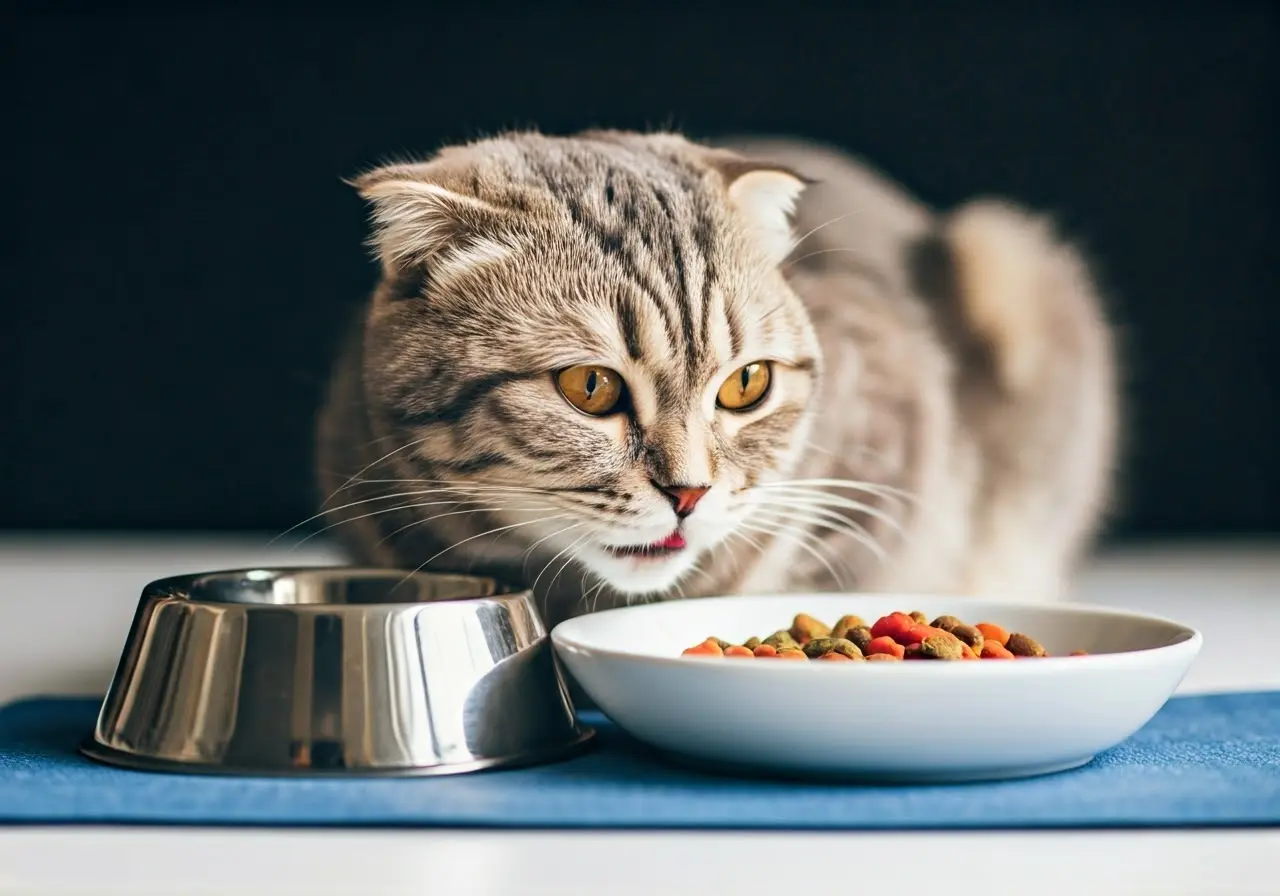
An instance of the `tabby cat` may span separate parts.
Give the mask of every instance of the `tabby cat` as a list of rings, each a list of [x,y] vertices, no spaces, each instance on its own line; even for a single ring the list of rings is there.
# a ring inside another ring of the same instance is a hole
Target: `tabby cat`
[[[318,456],[327,520],[357,563],[482,573],[534,585],[550,621],[639,598],[796,590],[896,590],[1056,599],[1103,517],[1112,481],[1117,411],[1112,339],[1086,264],[1042,219],[1008,203],[982,200],[943,214],[928,208],[864,165],[824,146],[781,140],[745,139],[709,146],[667,133],[589,132],[568,138],[522,132],[445,149],[426,162],[383,166],[352,181],[369,203],[382,275],[337,364],[319,425]]]

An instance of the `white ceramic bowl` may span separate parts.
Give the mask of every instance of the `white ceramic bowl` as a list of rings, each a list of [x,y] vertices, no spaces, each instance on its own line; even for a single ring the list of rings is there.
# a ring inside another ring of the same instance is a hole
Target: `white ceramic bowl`
[[[946,782],[1021,777],[1074,768],[1128,737],[1149,721],[1176,689],[1199,652],[1203,638],[1196,630],[1161,618],[1085,606],[1025,604],[939,596],[823,594],[716,598],[659,603],[602,612],[565,621],[552,631],[554,647],[572,675],[601,710],[634,737],[676,757],[722,770],[904,782]],[[680,657],[682,650],[713,635],[735,643],[788,627],[796,612],[806,612],[830,624],[850,612],[872,621],[894,610],[920,610],[930,618],[949,613],[970,622],[991,621],[1038,639],[1054,657],[1011,661],[874,663],[831,663]],[[1064,656],[1080,648],[1090,656]]]

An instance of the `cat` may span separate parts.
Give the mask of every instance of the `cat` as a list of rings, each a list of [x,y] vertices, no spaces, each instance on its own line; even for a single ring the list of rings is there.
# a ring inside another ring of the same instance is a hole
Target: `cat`
[[[697,143],[678,134],[593,131],[565,137],[522,131],[447,148],[423,162],[386,164],[350,181],[371,206],[372,244],[383,274],[334,368],[316,439],[325,518],[355,563],[478,573],[534,587],[549,622],[637,600],[762,592],[860,590],[1059,600],[1111,507],[1119,416],[1114,339],[1087,262],[1046,220],[1012,203],[979,198],[944,214],[930,209],[871,167],[828,146],[771,137]]]

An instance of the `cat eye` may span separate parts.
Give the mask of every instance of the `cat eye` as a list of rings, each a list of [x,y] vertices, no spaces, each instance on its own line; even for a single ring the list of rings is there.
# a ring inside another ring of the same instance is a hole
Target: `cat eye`
[[[592,365],[582,365],[561,370],[556,377],[557,385],[562,395],[572,406],[586,414],[594,416],[603,416],[618,410],[625,392],[625,386],[621,376],[615,371],[604,367]]]
[[[771,383],[771,368],[768,362],[753,362],[742,367],[735,371],[723,382],[717,394],[717,405],[722,408],[739,412],[748,410],[759,404],[767,394]]]

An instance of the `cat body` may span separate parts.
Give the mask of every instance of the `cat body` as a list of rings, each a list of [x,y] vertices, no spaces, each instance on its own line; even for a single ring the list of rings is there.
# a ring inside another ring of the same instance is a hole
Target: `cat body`
[[[592,609],[653,597],[834,589],[947,593],[1050,600],[1058,598],[1105,512],[1116,449],[1117,402],[1111,337],[1086,265],[1046,222],[1006,202],[976,201],[944,214],[930,209],[866,166],[832,149],[795,141],[748,138],[705,147],[675,135],[595,132],[568,138],[515,134],[446,150],[425,163],[382,167],[354,181],[373,207],[374,244],[385,274],[336,364],[319,429],[319,465],[328,523],[358,564],[485,573],[535,585],[550,622]]]

